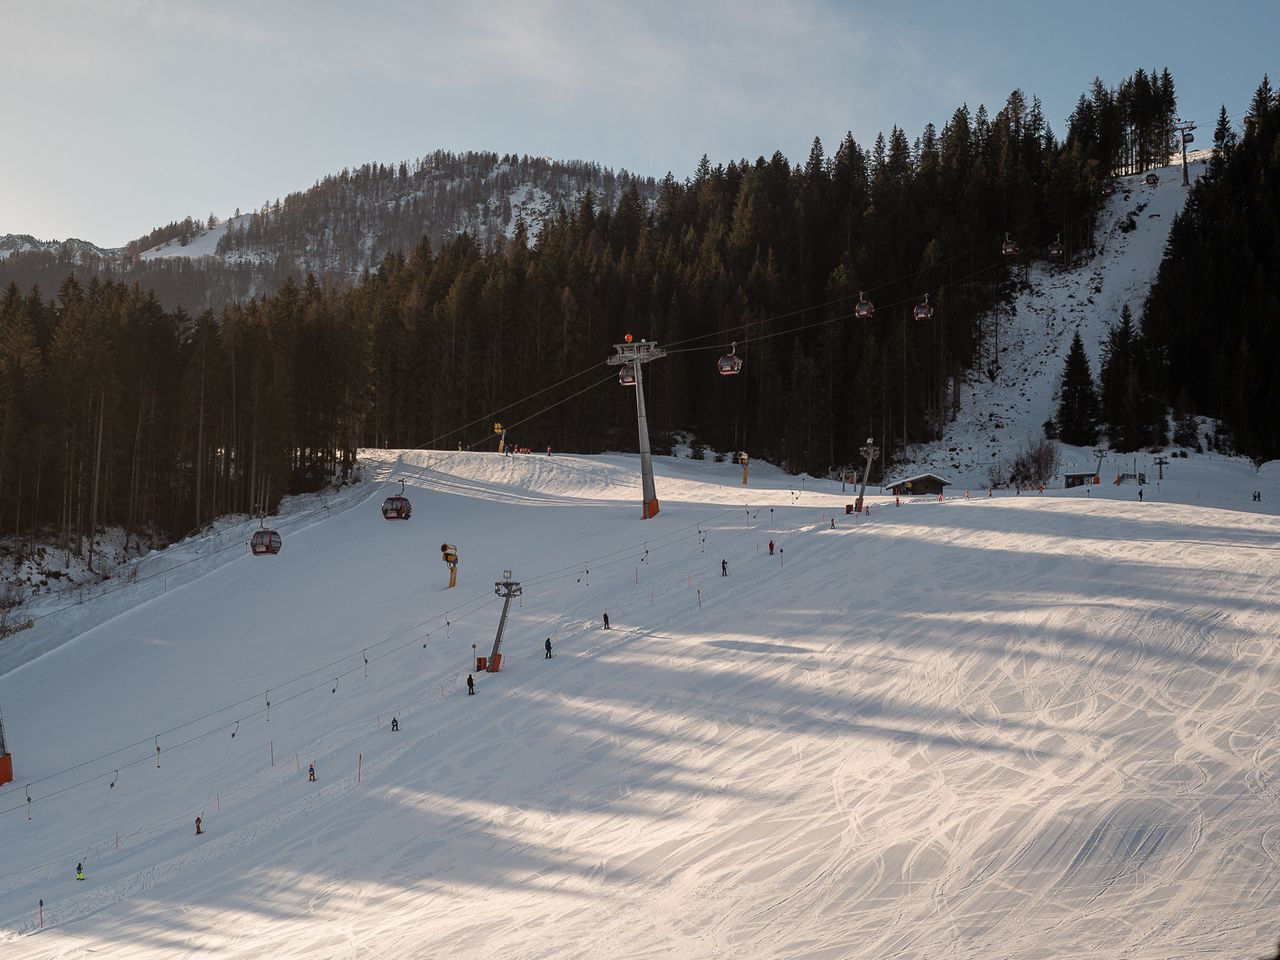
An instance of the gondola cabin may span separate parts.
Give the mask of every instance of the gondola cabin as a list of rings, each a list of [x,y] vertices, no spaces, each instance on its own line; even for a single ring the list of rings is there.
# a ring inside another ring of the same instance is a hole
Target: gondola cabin
[[[263,555],[275,555],[279,553],[282,547],[282,538],[277,531],[263,528],[254,532],[250,541],[251,553],[256,556]]]
[[[636,386],[636,376],[634,364],[631,363],[621,364],[618,377],[619,383],[624,386]]]
[[[736,356],[736,354],[731,352],[731,354],[722,356],[717,360],[717,370],[722,375],[735,375],[739,373],[742,367],[742,359]]]
[[[1060,239],[1057,239],[1049,245],[1047,253],[1048,259],[1054,262],[1059,262],[1063,259],[1064,249]]]
[[[915,306],[913,310],[913,316],[916,321],[926,321],[932,318],[933,313],[933,309],[928,302],[927,294],[925,300]]]
[[[1017,257],[1019,252],[1018,243],[1010,237],[1007,233],[1000,249],[1002,253],[1005,257]]]
[[[1146,175],[1144,179],[1145,184],[1149,186],[1158,186],[1160,182],[1160,178],[1158,174],[1154,172],[1151,172]]]
[[[1102,196],[1108,198],[1114,195],[1117,191],[1117,187],[1114,181],[1108,180],[1102,185]]]
[[[391,520],[409,520],[412,512],[412,505],[408,498],[402,495],[396,495],[385,498],[381,508],[384,519]]]
[[[870,320],[874,315],[874,307],[871,301],[867,300],[864,293],[860,293],[860,298],[855,309],[855,317],[860,320]]]

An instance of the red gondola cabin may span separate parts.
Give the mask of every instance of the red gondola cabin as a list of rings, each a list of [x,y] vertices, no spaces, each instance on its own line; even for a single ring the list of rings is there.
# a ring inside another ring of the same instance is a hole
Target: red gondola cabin
[[[860,292],[860,298],[855,309],[855,317],[860,320],[868,320],[872,318],[874,314],[874,305]]]
[[[279,553],[282,547],[282,538],[277,531],[263,528],[255,531],[250,540],[250,547],[252,555],[274,555]]]
[[[739,373],[742,367],[742,359],[736,356],[736,341],[732,346],[730,354],[722,356],[717,360],[717,371],[722,375],[735,375]]]
[[[396,495],[385,498],[381,508],[384,519],[391,520],[407,520],[411,517],[412,507],[410,500],[402,495]]]

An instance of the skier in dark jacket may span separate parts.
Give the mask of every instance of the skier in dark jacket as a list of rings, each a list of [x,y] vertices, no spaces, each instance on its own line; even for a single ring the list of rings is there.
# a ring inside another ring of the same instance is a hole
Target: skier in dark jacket
[[[202,827],[202,819],[199,815],[195,819],[195,834],[200,836],[203,832]]]
[[[552,658],[552,643],[551,638],[546,638],[544,645],[545,654],[544,658],[548,659]]]
[[[609,616],[606,610],[603,614],[603,623],[604,629],[610,629],[610,625]]]
[[[77,863],[76,874],[76,880],[81,881],[85,880],[85,876],[83,870],[83,863]]]
[[[398,719],[393,716],[391,723],[391,732],[398,732],[399,728]]]
[[[475,695],[475,685],[473,675],[468,674],[467,681],[468,695]]]
[[[313,763],[309,763],[309,767],[308,782],[316,782],[317,780],[315,768]]]
[[[722,577],[727,577],[727,560],[722,558]]]

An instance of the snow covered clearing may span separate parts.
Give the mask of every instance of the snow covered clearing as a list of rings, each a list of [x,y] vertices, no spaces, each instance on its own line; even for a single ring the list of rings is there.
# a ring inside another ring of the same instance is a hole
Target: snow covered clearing
[[[1057,392],[1072,337],[1079,330],[1095,381],[1100,379],[1103,348],[1110,329],[1118,323],[1123,306],[1129,306],[1137,325],[1144,301],[1158,270],[1172,222],[1187,201],[1179,165],[1152,171],[1161,179],[1157,186],[1146,186],[1143,175],[1116,178],[1117,193],[1103,203],[1096,230],[1097,256],[1065,269],[1041,261],[1030,264],[1026,288],[1019,292],[1009,310],[988,328],[989,349],[961,388],[961,409],[956,419],[946,426],[943,440],[920,447],[913,455],[914,466],[974,485],[986,485],[990,466],[1010,458],[1019,446],[1043,436],[1043,423],[1056,415]],[[1192,181],[1204,172],[1208,151],[1193,155],[1187,169]]]
[[[285,549],[275,558],[191,545],[180,583],[149,580],[42,620],[21,635],[28,661],[0,676],[0,696],[18,780],[0,789],[0,957],[333,957],[1181,958],[1261,955],[1274,940],[1280,906],[1275,575],[1280,475],[1218,456],[1177,460],[1143,503],[1131,483],[1035,494],[873,501],[869,517],[845,516],[839,484],[794,478],[754,463],[747,488],[736,465],[656,458],[661,515],[641,521],[636,458],[365,452],[371,478],[328,509],[281,518]],[[524,588],[507,625],[502,673],[478,675],[478,696],[464,692],[473,652],[488,655],[501,606],[493,585],[509,569]],[[414,518],[389,524],[377,508],[407,478]],[[447,540],[461,550],[460,586],[450,592],[437,548]]]

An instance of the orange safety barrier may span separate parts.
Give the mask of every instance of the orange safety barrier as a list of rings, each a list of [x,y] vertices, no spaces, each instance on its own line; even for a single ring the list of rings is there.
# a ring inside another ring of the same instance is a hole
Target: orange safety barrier
[[[487,668],[487,657],[483,656],[477,656],[476,661],[476,672],[484,672]]]

